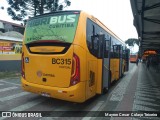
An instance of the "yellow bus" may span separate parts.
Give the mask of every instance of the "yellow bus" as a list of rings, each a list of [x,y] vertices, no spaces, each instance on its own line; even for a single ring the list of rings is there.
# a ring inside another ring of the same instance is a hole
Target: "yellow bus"
[[[118,80],[119,78],[123,76],[124,72],[128,70],[129,60],[129,53],[125,46],[124,42],[118,38],[118,37],[96,18],[82,11],[61,11],[38,16],[30,19],[26,26],[22,49],[22,76],[21,80],[22,84],[22,88],[26,91],[32,92],[44,96],[75,102],[83,102],[97,94],[102,94],[106,92],[109,88],[114,80]]]

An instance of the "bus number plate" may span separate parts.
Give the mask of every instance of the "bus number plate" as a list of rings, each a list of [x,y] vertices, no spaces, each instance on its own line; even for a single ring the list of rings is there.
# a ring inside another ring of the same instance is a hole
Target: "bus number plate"
[[[45,97],[50,97],[50,94],[48,93],[42,92],[41,95]]]

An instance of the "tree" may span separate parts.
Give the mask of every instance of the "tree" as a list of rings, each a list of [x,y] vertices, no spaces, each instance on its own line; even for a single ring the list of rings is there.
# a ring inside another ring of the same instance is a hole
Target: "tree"
[[[2,6],[1,5],[0,9],[4,10],[4,7]]]
[[[68,0],[7,0],[8,4],[11,6],[7,8],[8,15],[9,14],[12,18],[13,20],[24,21],[25,23],[26,19],[26,16],[30,16],[31,17],[39,15],[46,13],[52,12],[54,11],[63,10],[63,8],[64,8],[71,5],[71,2]]]
[[[139,40],[134,38],[130,38],[124,42],[128,45],[131,52],[132,54],[134,46],[136,43],[139,47]]]
[[[125,41],[125,43],[129,45],[127,46],[134,46],[134,44],[137,44],[139,47],[139,40],[134,38],[131,38]]]

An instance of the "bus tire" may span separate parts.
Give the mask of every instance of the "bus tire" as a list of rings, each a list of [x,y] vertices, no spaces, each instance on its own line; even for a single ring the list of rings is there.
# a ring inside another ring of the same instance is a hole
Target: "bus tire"
[[[105,86],[105,88],[103,88],[103,94],[105,94],[109,91],[108,90]]]

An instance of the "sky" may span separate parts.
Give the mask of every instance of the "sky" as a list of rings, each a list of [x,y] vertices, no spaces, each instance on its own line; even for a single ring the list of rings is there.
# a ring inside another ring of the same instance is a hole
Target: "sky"
[[[120,38],[124,41],[130,38],[138,38],[137,34],[136,29],[133,24],[133,15],[131,9],[130,0],[70,0],[72,5],[64,9],[67,10],[82,10],[92,15],[98,19],[103,23]],[[3,6],[6,8],[4,10],[0,10],[0,19],[16,23],[20,23],[21,22],[13,21],[10,16],[8,16],[6,9],[7,8],[7,4],[6,0],[0,0],[0,7]]]

